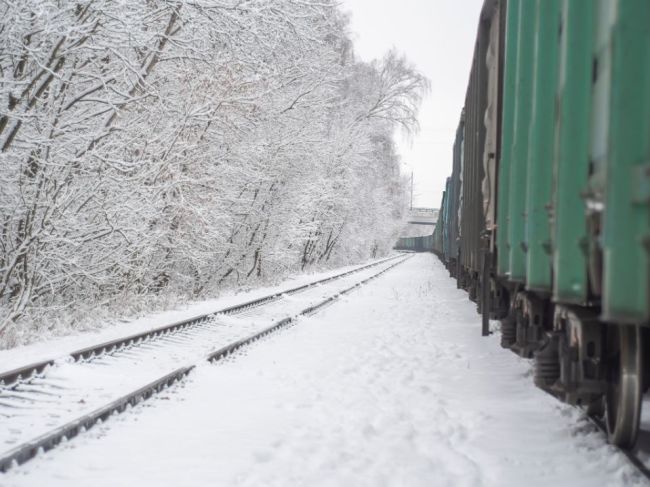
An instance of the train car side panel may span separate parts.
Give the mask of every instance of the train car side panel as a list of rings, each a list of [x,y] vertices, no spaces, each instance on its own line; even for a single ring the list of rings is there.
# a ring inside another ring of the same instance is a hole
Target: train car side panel
[[[559,74],[558,79],[558,117],[556,145],[556,155],[554,164],[553,209],[553,293],[553,301],[584,305],[588,298],[587,261],[587,228],[583,196],[586,188],[589,169],[589,146],[590,142],[589,123],[591,112],[592,63],[591,59],[593,31],[593,0],[563,0],[561,20]]]
[[[530,125],[526,197],[526,227],[527,257],[526,289],[551,293],[551,258],[550,228],[548,216],[551,200],[552,176],[555,129],[555,100],[557,80],[557,66],[558,48],[557,35],[559,24],[559,0],[537,0],[534,51],[536,61],[533,72],[533,83],[532,114]]]
[[[514,122],[509,191],[509,240],[510,244],[509,263],[509,278],[513,281],[523,283],[526,277],[526,255],[525,226],[526,182],[529,131],[528,124],[531,114],[532,81],[534,44],[534,0],[520,0],[518,31],[517,69],[515,85],[515,118]]]
[[[607,178],[603,227],[603,270],[603,320],[626,323],[647,323],[650,318],[650,261],[649,257],[650,245],[650,3],[646,0],[619,0],[616,23],[612,31],[612,46],[609,148],[607,162]]]
[[[509,230],[510,221],[509,216],[510,174],[512,163],[512,139],[516,106],[515,101],[518,41],[519,1],[510,1],[507,8],[506,19],[506,40],[504,70],[501,139],[501,155],[498,171],[497,220],[497,275],[504,277],[509,274],[509,255],[510,251]]]

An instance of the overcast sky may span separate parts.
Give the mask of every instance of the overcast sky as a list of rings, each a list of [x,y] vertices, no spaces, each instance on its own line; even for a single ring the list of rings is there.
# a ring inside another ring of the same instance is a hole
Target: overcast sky
[[[479,15],[483,0],[342,0],[342,9],[351,13],[351,26],[354,36],[356,54],[365,61],[380,57],[393,46],[406,55],[431,81],[431,93],[422,105],[420,116],[421,131],[411,142],[400,140],[399,147],[403,163],[403,171],[408,174],[413,171],[415,175],[415,206],[439,207],[446,177],[451,173],[452,146],[456,128],[464,101]]]

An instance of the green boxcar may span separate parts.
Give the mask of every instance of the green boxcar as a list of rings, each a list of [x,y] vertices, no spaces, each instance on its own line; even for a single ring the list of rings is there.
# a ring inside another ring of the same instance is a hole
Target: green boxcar
[[[610,322],[633,323],[648,322],[650,318],[650,67],[650,2],[646,0],[620,0],[616,3],[615,20],[612,29],[608,31],[611,69],[610,74],[610,92],[608,96],[609,115],[608,148],[606,161],[602,244],[603,248],[603,278],[602,295],[603,319]]]
[[[509,259],[510,249],[509,233],[510,219],[509,211],[510,179],[510,171],[512,163],[512,145],[516,103],[515,99],[518,45],[519,1],[511,1],[508,5],[506,16],[506,39],[503,86],[501,158],[499,162],[497,206],[497,275],[504,277],[510,275],[510,263]]]
[[[437,221],[434,230],[432,237],[432,249],[435,254],[439,256],[445,264],[444,260],[443,245],[443,236],[444,214],[445,200],[446,196],[443,190],[443,194]]]
[[[404,237],[400,238],[394,247],[395,250],[404,250],[416,252],[432,252],[434,249],[434,235],[425,235],[427,236],[413,237]]]
[[[508,209],[509,277],[511,281],[524,283],[526,279],[526,201],[529,137],[530,132],[529,123],[531,118],[533,86],[535,30],[535,0],[520,0],[518,16],[518,23],[516,69],[515,79],[513,140],[510,149],[504,144],[503,151],[511,150]]]
[[[587,227],[584,204],[582,197],[586,190],[589,171],[590,122],[591,108],[593,16],[594,0],[564,0],[562,4],[561,20],[559,69],[557,98],[558,102],[558,122],[556,128],[556,150],[554,164],[552,215],[554,225],[552,229],[553,251],[553,301],[584,305],[588,299],[587,262]]]
[[[452,275],[456,275],[458,266],[459,244],[458,240],[459,232],[459,214],[458,207],[460,196],[460,169],[462,165],[464,138],[464,117],[462,114],[458,125],[454,142],[452,156],[452,175],[446,193],[444,206],[446,210],[444,224],[446,231],[445,238],[447,239],[448,255],[445,255],[446,263]]]
[[[442,231],[442,250],[445,262],[449,262],[451,257],[450,234],[450,218],[452,210],[449,204],[449,195],[452,193],[451,188],[451,178],[447,178],[444,192],[443,193],[443,200],[439,216],[443,220]]]
[[[487,317],[501,319],[501,345],[535,360],[535,384],[570,403],[586,406],[588,411],[605,411],[609,441],[626,448],[635,444],[640,422],[641,399],[650,382],[650,286],[650,0],[485,0],[481,14],[460,131],[462,167],[454,166],[434,241],[443,260],[450,261],[454,252],[445,252],[445,227],[452,216],[460,214],[458,285],[468,290],[483,315],[483,334],[489,329]],[[496,222],[493,222],[493,172],[496,159]],[[458,200],[449,197],[461,175]],[[492,108],[500,107],[495,126]],[[501,145],[494,148],[494,127]]]
[[[532,105],[532,116],[530,121],[526,194],[525,236],[526,248],[526,289],[547,293],[551,292],[551,256],[550,227],[548,215],[551,205],[551,199],[556,113],[555,99],[557,82],[558,46],[557,37],[560,14],[559,0],[537,0],[535,30]]]

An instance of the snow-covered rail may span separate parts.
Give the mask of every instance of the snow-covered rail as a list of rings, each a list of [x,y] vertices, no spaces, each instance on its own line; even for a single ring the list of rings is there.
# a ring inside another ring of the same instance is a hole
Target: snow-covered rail
[[[185,328],[154,343],[147,342],[138,347],[123,346],[118,350],[104,344],[102,354],[98,358],[93,354],[78,355],[82,360],[71,361],[52,369],[57,372],[5,390],[6,394],[0,395],[0,413],[12,423],[3,434],[3,448],[10,447],[0,458],[0,471],[6,471],[13,465],[24,463],[42,451],[50,450],[66,440],[136,403],[186,376],[199,363],[206,360],[214,362],[271,333],[294,323],[299,316],[310,315],[411,257],[406,257],[393,262],[391,258],[317,282],[328,285],[316,287],[314,283],[291,290],[293,294],[302,291],[313,296],[281,301],[284,316],[280,319],[272,312],[267,316],[273,323],[269,326],[261,326],[256,321],[245,330],[248,334],[243,338],[235,336],[246,326],[229,327],[225,314],[204,316],[198,324]],[[238,309],[251,309],[253,301],[237,307],[227,308],[224,313],[234,313]],[[349,277],[362,272],[362,279],[351,283]],[[220,342],[226,344],[213,351],[205,352]],[[367,270],[384,263],[380,272]],[[79,415],[79,408],[85,407],[90,411]],[[327,296],[323,298],[322,288],[327,288]],[[277,301],[281,296],[264,301]],[[38,396],[45,399],[34,400]]]
[[[638,441],[634,449],[625,449],[621,448],[620,450],[646,479],[650,480],[650,439],[647,438],[648,432],[641,430],[640,435],[641,438],[646,437],[644,442],[643,440]],[[606,424],[604,421],[593,416],[589,416],[588,420],[606,436],[608,433]]]
[[[0,459],[0,472],[5,472],[10,468],[21,464],[33,458],[38,454],[52,449],[62,442],[74,437],[90,428],[99,422],[107,420],[111,415],[121,412],[160,391],[185,377],[195,366],[187,366],[174,371],[126,395],[114,400],[94,411],[68,422],[29,441],[19,445],[3,455]]]
[[[219,360],[247,345],[295,322],[298,317],[312,314],[330,305],[342,295],[348,294],[357,288],[378,277],[384,273],[408,259],[409,256],[385,268],[379,272],[363,280],[358,282],[334,295],[330,296],[314,305],[307,307],[294,316],[284,318],[271,326],[260,331],[244,339],[230,344],[212,353],[208,356],[208,360],[212,362]]]
[[[114,353],[127,347],[141,345],[146,342],[199,325],[212,317],[221,314],[227,315],[240,313],[281,299],[285,296],[293,295],[325,283],[348,276],[393,260],[402,256],[397,255],[355,268],[351,270],[299,286],[285,290],[232,306],[196,316],[153,329],[73,351],[68,355],[74,360],[89,360],[99,356]],[[0,390],[9,387],[14,387],[20,383],[27,382],[37,377],[42,376],[49,367],[54,365],[57,359],[51,358],[0,373]]]

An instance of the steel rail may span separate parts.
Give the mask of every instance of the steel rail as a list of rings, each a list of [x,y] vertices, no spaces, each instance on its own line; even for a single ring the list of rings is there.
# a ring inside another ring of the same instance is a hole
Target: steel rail
[[[403,255],[396,255],[373,263],[364,265],[348,271],[292,288],[217,310],[202,314],[156,328],[122,337],[73,351],[67,355],[74,361],[89,360],[100,356],[117,352],[127,347],[141,344],[198,325],[219,314],[233,314],[276,301],[287,295],[299,293],[317,285],[323,284],[365,270],[401,257]],[[0,388],[13,388],[36,377],[42,376],[49,367],[55,364],[56,359],[52,358],[33,363],[0,373]]]
[[[637,456],[638,451],[634,450],[621,450],[623,453],[634,466],[646,479],[650,480],[650,468],[641,460]]]
[[[630,450],[628,450],[616,447],[619,451],[625,455],[630,462],[646,479],[650,480],[650,467],[643,462],[638,456],[640,452],[638,446]],[[587,415],[588,422],[590,422],[607,437],[608,433],[606,424],[604,419]]]
[[[323,308],[331,304],[338,299],[342,295],[347,294],[370,281],[375,279],[389,270],[411,257],[408,257],[367,278],[336,294],[331,296],[316,304],[308,307],[291,317],[287,317],[266,328],[247,337],[236,341],[217,350],[208,355],[208,361],[213,362],[220,360],[241,348],[254,342],[272,333],[295,323],[299,317],[313,314]]]
[[[132,392],[122,396],[106,405],[13,448],[0,456],[0,472],[7,472],[11,467],[20,465],[36,457],[39,453],[51,450],[66,440],[74,437],[98,424],[110,418],[113,414],[122,412],[128,408],[148,399],[164,388],[182,380],[189,375],[196,365],[190,365],[178,369]],[[315,304],[310,306],[293,316],[282,319],[270,326],[246,338],[238,340],[209,354],[204,359],[212,363],[220,361],[244,347],[251,344],[272,333],[296,323],[299,317],[313,314],[331,304],[343,295],[351,292],[385,273],[411,257],[404,258],[373,275]]]

